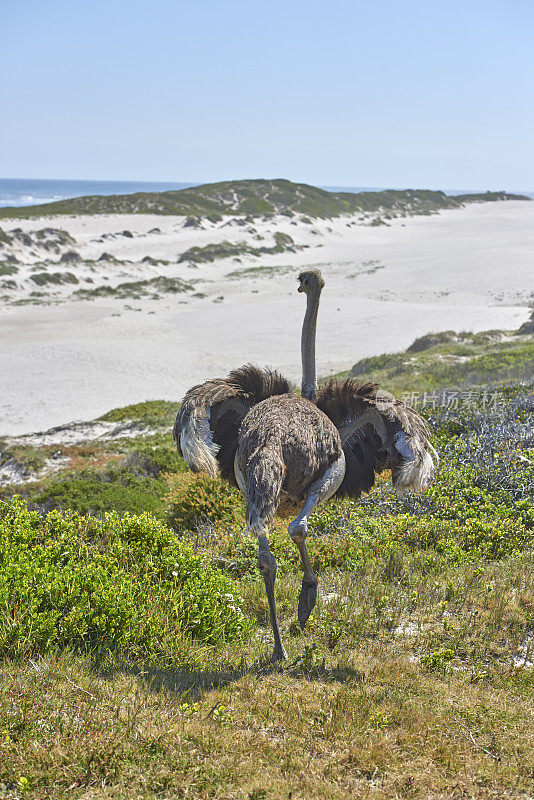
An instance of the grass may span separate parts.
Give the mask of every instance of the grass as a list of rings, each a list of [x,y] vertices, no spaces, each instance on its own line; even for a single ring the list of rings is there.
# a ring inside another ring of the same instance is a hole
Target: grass
[[[456,389],[470,387],[498,386],[519,380],[529,380],[534,374],[534,342],[531,335],[513,336],[511,332],[490,331],[477,334],[465,334],[456,341],[444,340],[420,350],[421,344],[418,339],[406,352],[385,354],[360,360],[347,372],[339,375],[355,377],[362,380],[375,380],[383,388],[399,396],[404,392],[429,392],[443,388]],[[428,334],[428,341],[432,342],[443,338],[444,334]]]
[[[32,505],[42,511],[56,509],[75,510],[79,513],[95,516],[101,516],[108,512],[115,511],[120,514],[131,513],[139,515],[147,511],[159,517],[162,507],[162,499],[168,490],[165,483],[154,478],[136,475],[132,470],[122,470],[112,467],[99,471],[87,470],[74,474],[71,478],[49,481],[40,493],[32,493]]]
[[[373,274],[380,270],[386,267],[379,260],[373,259],[364,260],[358,268],[356,272],[348,274],[346,278],[354,279],[366,274]]]
[[[438,573],[421,570],[421,562],[408,563],[403,581],[380,562],[360,573],[324,572],[321,576],[322,595],[306,636],[298,635],[292,623],[299,585],[295,576],[278,582],[278,604],[290,659],[286,666],[268,664],[269,636],[260,628],[251,641],[204,651],[201,665],[168,667],[148,665],[133,672],[117,664],[102,666],[97,658],[64,653],[4,662],[0,678],[1,778],[8,790],[37,798],[83,797],[144,798],[187,796],[194,798],[348,798],[371,795],[381,798],[456,798],[459,786],[471,798],[528,798],[532,775],[533,697],[530,669],[509,664],[520,640],[518,624],[534,566],[531,558],[521,556],[495,564],[451,566]],[[244,603],[265,625],[267,612],[258,580],[244,583]],[[414,628],[407,636],[395,632],[401,626]]]
[[[15,445],[7,446],[3,440],[0,440],[0,467],[9,461],[14,461],[24,469],[36,471],[40,470],[45,464],[47,456],[52,448],[41,448],[30,445]]]
[[[12,240],[10,236],[1,228],[0,229],[0,243],[3,244],[8,245],[12,244]]]
[[[41,493],[41,513],[30,514],[6,493],[2,513],[12,518],[0,541],[5,614],[0,620],[4,646],[0,678],[0,795],[15,798],[209,798],[255,800],[376,798],[529,800],[534,776],[534,605],[532,385],[503,389],[498,407],[425,410],[442,465],[431,487],[421,495],[393,496],[386,476],[361,502],[332,501],[313,514],[309,551],[319,578],[319,600],[303,634],[295,620],[301,573],[298,556],[283,520],[274,520],[269,539],[278,564],[276,602],[289,662],[273,666],[269,660],[272,643],[263,581],[256,570],[256,541],[243,535],[244,507],[240,493],[216,480],[187,473],[169,435],[178,404],[149,401],[109,412],[102,420],[141,423],[150,432],[143,437],[65,447],[73,462],[71,470],[28,492],[30,503]],[[501,352],[500,345],[523,347],[525,338],[501,343],[464,335],[460,341],[422,342],[407,357],[423,358],[421,376],[426,379],[443,348],[486,348],[485,357]],[[65,510],[42,513],[61,493]],[[152,502],[154,513],[126,514]],[[100,507],[82,509],[91,497]],[[394,369],[385,357],[381,369]]]
[[[284,266],[281,265],[277,266],[263,266],[247,267],[231,271],[225,277],[230,279],[241,278],[270,277],[277,277],[284,274],[294,272],[294,266],[290,265]]]
[[[240,257],[244,255],[252,255],[258,257],[262,255],[266,255],[277,254],[289,251],[294,252],[299,249],[303,249],[304,245],[295,245],[292,238],[285,234],[278,232],[275,235],[275,245],[271,247],[254,247],[244,242],[231,243],[227,241],[207,245],[202,247],[196,246],[189,249],[180,255],[178,262],[188,261],[195,264],[202,263],[210,263],[218,259],[234,257]]]
[[[154,427],[172,427],[180,406],[180,404],[167,401],[146,401],[139,403],[121,408],[114,409],[100,417],[99,419],[106,422],[113,422],[134,421]]]
[[[459,207],[468,202],[483,202],[518,198],[526,200],[531,198],[499,192],[449,197],[438,191],[415,190],[350,193],[326,191],[310,185],[293,183],[284,179],[268,180],[258,179],[215,183],[174,191],[108,196],[90,196],[19,208],[0,208],[0,218],[31,218],[36,216],[117,213],[141,213],[203,217],[216,221],[224,215],[250,215],[254,217],[262,215],[283,214],[287,215],[302,214],[314,218],[325,218],[354,213],[388,212],[390,216],[397,215],[434,213],[440,209]]]
[[[19,469],[21,473],[30,477],[38,474],[46,465],[46,458],[59,457],[69,465],[60,472],[27,484],[4,487],[0,492],[0,496],[9,499],[15,491],[29,501],[32,507],[44,513],[54,509],[70,509],[82,514],[101,516],[110,511],[137,513],[148,511],[159,517],[164,516],[170,476],[185,471],[185,464],[170,443],[168,435],[157,434],[144,437],[119,439],[108,443],[83,443],[79,445],[52,445],[41,447],[16,445],[8,447],[0,442],[0,466],[8,464]]]
[[[377,641],[344,658],[330,655],[306,665],[295,662],[292,668],[271,668],[256,661],[210,663],[203,671],[150,671],[138,676],[98,673],[87,659],[54,657],[20,665],[8,665],[1,679],[18,701],[15,708],[4,693],[0,713],[7,725],[2,746],[5,786],[28,797],[172,798],[307,798],[400,797],[417,798],[465,796],[475,798],[529,798],[531,773],[532,706],[522,670],[490,669],[479,675],[455,671],[435,672],[406,662],[400,650],[394,658],[386,642]]]
[[[171,278],[163,276],[158,276],[151,279],[129,282],[124,282],[112,287],[104,285],[91,289],[79,289],[74,294],[79,299],[90,300],[102,297],[112,297],[118,299],[139,299],[145,297],[156,299],[162,294],[174,294],[192,291],[194,285],[179,278]]]
[[[69,272],[55,272],[53,273],[43,272],[31,274],[30,279],[39,286],[43,286],[49,284],[59,285],[64,284],[78,284],[79,282],[76,276]]]

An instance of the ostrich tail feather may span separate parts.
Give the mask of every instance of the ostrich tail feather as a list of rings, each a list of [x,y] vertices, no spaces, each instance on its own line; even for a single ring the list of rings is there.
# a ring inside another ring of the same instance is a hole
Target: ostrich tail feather
[[[220,473],[226,479],[234,482],[234,459],[237,446],[239,426],[250,408],[270,396],[289,393],[291,389],[289,382],[277,372],[249,365],[231,371],[227,378],[216,378],[191,388],[186,394],[176,420],[173,431],[174,440],[187,465],[194,471],[203,471],[214,477]]]
[[[209,423],[209,410],[201,407],[195,407],[190,413],[188,423],[181,428],[177,443],[186,464],[194,472],[202,471],[213,477],[218,476],[218,463],[216,457],[220,448],[213,440],[212,432]]]

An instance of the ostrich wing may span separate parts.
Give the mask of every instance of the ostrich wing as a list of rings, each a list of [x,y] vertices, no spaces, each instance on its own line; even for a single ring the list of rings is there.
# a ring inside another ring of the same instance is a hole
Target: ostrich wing
[[[354,380],[338,381],[333,379],[319,388],[317,405],[335,424],[339,432],[346,461],[345,477],[336,494],[358,497],[374,485],[375,476],[387,468],[391,469],[393,484],[398,491],[423,488],[431,478],[437,454],[428,439],[428,430],[424,422],[415,411],[386,393],[379,393],[377,385],[372,383],[361,384]]]
[[[234,461],[238,440],[238,431],[244,417],[253,406],[270,396],[288,393],[291,389],[289,382],[279,373],[249,365],[231,371],[227,378],[216,378],[191,388],[185,395],[173,429],[173,436],[179,451],[190,468],[195,471],[204,471],[213,476],[220,474],[234,484]]]

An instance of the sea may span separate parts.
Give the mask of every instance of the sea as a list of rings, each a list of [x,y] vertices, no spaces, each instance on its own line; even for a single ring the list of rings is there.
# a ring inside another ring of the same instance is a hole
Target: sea
[[[108,195],[177,190],[199,185],[199,183],[167,182],[111,181],[44,179],[26,179],[0,178],[0,207],[8,206],[17,207],[41,204],[71,198],[90,195]],[[364,191],[380,191],[390,187],[346,186],[322,186],[329,191],[340,191],[356,193]],[[445,194],[452,195],[467,193],[474,190],[445,190]],[[534,193],[524,192],[533,197]]]
[[[88,195],[110,195],[143,192],[153,192],[182,189],[199,184],[176,182],[97,181],[87,180],[24,179],[0,178],[0,207],[7,206],[23,206],[39,204]]]

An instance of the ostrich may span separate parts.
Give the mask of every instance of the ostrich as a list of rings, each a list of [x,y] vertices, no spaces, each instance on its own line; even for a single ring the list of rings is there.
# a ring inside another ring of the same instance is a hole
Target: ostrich
[[[316,603],[318,583],[306,545],[309,517],[316,507],[336,494],[356,498],[373,486],[376,474],[391,468],[393,484],[397,490],[420,489],[427,484],[432,474],[436,453],[428,440],[428,431],[422,419],[410,408],[385,393],[380,394],[375,383],[359,383],[352,379],[341,381],[332,379],[318,388],[315,361],[315,342],[318,308],[324,281],[318,269],[300,273],[298,291],[307,294],[307,303],[301,338],[302,376],[301,395],[295,393],[285,378],[276,372],[247,365],[232,371],[227,378],[217,378],[191,388],[186,394],[174,426],[173,434],[179,451],[190,468],[214,476],[218,474],[238,487],[246,500],[246,529],[258,537],[258,567],[264,579],[274,640],[273,660],[288,658],[280,636],[274,597],[276,561],[269,548],[267,531],[274,516],[294,517],[287,530],[299,551],[304,576],[298,602],[298,621],[303,629]]]

